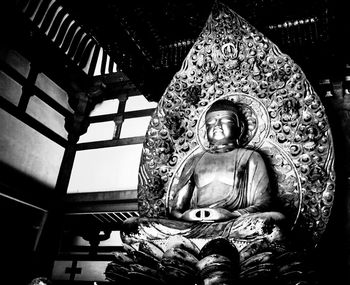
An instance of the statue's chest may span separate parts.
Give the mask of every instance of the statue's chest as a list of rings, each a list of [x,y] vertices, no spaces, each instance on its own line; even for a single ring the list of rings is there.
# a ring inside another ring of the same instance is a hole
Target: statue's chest
[[[218,182],[223,183],[229,185],[233,185],[234,178],[236,169],[236,164],[233,153],[229,152],[230,153],[211,154],[209,153],[204,155],[199,161],[196,166],[194,174],[195,174],[196,185],[200,187],[213,183]]]

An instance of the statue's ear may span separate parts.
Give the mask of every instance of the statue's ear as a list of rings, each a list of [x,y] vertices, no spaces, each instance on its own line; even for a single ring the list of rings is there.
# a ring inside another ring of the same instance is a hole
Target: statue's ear
[[[238,121],[238,127],[239,135],[237,139],[237,145],[240,145],[245,135],[247,130],[247,126],[245,121],[241,118],[238,118],[237,123]]]

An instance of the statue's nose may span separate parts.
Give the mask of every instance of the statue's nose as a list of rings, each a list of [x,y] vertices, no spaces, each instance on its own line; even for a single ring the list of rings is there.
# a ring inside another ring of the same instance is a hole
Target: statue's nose
[[[220,120],[216,120],[214,125],[214,129],[217,128],[221,128],[221,121]]]

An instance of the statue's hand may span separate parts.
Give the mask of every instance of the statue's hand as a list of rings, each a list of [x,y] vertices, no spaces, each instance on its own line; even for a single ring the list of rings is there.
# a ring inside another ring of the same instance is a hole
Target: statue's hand
[[[188,221],[210,222],[230,220],[231,219],[236,218],[240,215],[239,214],[233,213],[225,209],[221,208],[200,208],[196,209],[192,209],[185,211],[182,215],[182,219]]]

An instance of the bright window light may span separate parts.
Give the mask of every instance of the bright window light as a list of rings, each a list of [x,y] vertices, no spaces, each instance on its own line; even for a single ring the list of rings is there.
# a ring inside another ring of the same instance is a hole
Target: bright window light
[[[37,131],[0,108],[0,128],[1,132],[0,141],[0,160],[3,165],[7,165],[12,168],[31,177],[51,189],[54,189],[64,153],[64,148],[54,142]],[[37,189],[31,189],[34,191]]]
[[[78,143],[90,142],[97,141],[105,140],[109,140],[113,139],[113,137],[115,129],[115,125],[114,121],[109,121],[105,122],[101,122],[95,123],[90,124],[86,133],[80,137]]]
[[[17,52],[18,51],[8,49],[5,47],[0,47],[0,59],[4,60],[6,62],[21,74],[25,77],[27,77],[29,73],[30,67],[30,63],[27,59]]]
[[[140,95],[136,96],[130,96],[126,102],[125,110],[126,112],[139,110],[155,108],[157,105],[157,103],[155,102],[149,102],[143,95]]]
[[[3,97],[12,103],[16,105],[18,105],[21,96],[22,90],[22,86],[6,74],[1,71],[0,72],[0,96]]]
[[[47,94],[62,106],[66,108],[68,110],[73,113],[73,111],[70,106],[68,102],[68,95],[66,91],[65,91],[53,81],[43,73],[39,73],[36,80],[35,85]]]
[[[64,127],[65,121],[65,117],[52,108],[39,98],[35,96],[30,97],[30,98],[26,112],[31,116],[67,140],[68,134]]]
[[[129,145],[123,146],[89,150],[79,151],[76,154],[71,177],[67,192],[70,193],[97,192],[106,191],[133,190],[137,189],[138,177],[138,172],[142,148],[142,144],[138,144],[136,145]]]
[[[145,117],[141,117],[135,118],[125,119],[122,125],[121,133],[120,134],[120,138],[143,136],[145,135],[151,118],[152,117],[149,116]]]
[[[106,100],[96,105],[94,109],[90,114],[90,116],[94,116],[110,114],[117,113],[119,104],[119,100],[117,99],[113,99],[109,100]]]

